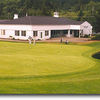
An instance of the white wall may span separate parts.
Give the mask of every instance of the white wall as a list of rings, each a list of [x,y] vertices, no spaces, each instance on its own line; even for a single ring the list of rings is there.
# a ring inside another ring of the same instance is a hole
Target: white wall
[[[46,39],[50,39],[51,35],[50,31],[51,32],[52,31],[48,30],[43,31],[45,30],[41,31],[38,31],[38,35],[37,39],[45,40]],[[49,35],[47,36],[45,36],[45,31],[49,31]],[[42,33],[42,38],[41,36]]]
[[[5,30],[6,34],[5,35],[1,35],[1,31],[0,34],[0,38],[9,38],[11,36],[15,38],[16,39],[22,39],[27,40],[29,36],[32,36],[33,38],[33,31],[38,31],[38,36],[34,38],[37,40],[38,39],[45,40],[43,39],[48,39],[52,36],[51,35],[50,31],[51,32],[50,30],[65,30],[69,29],[70,26],[68,25],[31,25],[33,26],[29,25],[0,25],[0,30]],[[15,36],[15,30],[20,30],[20,36]],[[21,36],[21,31],[26,31],[26,36]],[[45,31],[49,31],[49,36],[45,36]],[[42,33],[42,39],[41,36],[41,31]]]
[[[5,35],[1,35],[1,31],[3,30],[0,30],[0,38],[9,38],[9,36],[14,35],[12,33],[14,32],[11,30],[7,30],[5,31]]]
[[[31,33],[33,32],[29,30],[27,31],[26,32],[26,36],[21,36],[21,30],[20,32],[20,36],[15,36],[15,31],[13,31],[13,35],[14,33],[13,37],[16,39],[22,39],[27,40],[29,38],[27,37],[34,35]]]
[[[87,21],[82,24],[81,25],[81,30],[83,30],[83,34],[85,35],[86,33],[87,35],[92,34],[92,28],[91,23],[90,25]]]
[[[32,31],[31,30],[32,30],[32,27],[28,25],[0,25],[0,38],[9,38],[11,36],[14,37],[15,39],[24,39],[25,40],[28,39],[29,36],[32,35]],[[20,30],[20,36],[15,36],[15,30]],[[26,34],[26,37],[23,36],[21,36],[21,31],[26,31],[27,34]],[[1,30],[5,30],[5,35],[1,35]],[[27,30],[27,31],[26,30]]]
[[[50,30],[50,26],[46,27],[48,26],[42,26],[44,27],[40,26],[36,26],[24,25],[0,25],[0,38],[10,38],[10,36],[14,37],[16,39],[20,39],[27,40],[29,36],[33,37],[33,31],[38,31],[38,36],[34,38],[37,40],[38,39],[45,40],[43,39],[48,39],[52,36],[51,35],[49,28]],[[19,30],[20,32],[20,36],[15,36],[15,30]],[[26,31],[26,36],[21,36],[21,31]],[[49,31],[49,35],[50,36],[45,36],[45,31]],[[1,35],[1,30],[5,30],[5,35]],[[41,39],[41,33],[42,31],[42,35],[43,35]]]
[[[70,25],[70,29],[75,30],[80,30],[80,25]]]
[[[38,31],[45,30],[66,30],[70,28],[70,25],[33,25],[32,28],[32,30],[40,30]]]
[[[92,34],[92,26],[87,22],[85,22],[81,25],[0,25],[0,38],[9,38],[9,36],[12,36],[16,39],[22,39],[27,40],[29,36],[32,36],[33,38],[33,31],[38,31],[38,36],[34,39],[41,39],[41,40],[48,39],[51,37],[51,32],[50,34],[51,31],[49,30],[66,30],[70,29],[77,30],[81,30],[79,29],[83,30],[83,34]],[[23,31],[26,31],[26,36],[25,37],[20,35],[21,36],[15,36],[15,30],[20,30],[20,34],[22,30]],[[7,35],[1,35],[1,30],[5,30],[5,34]],[[45,36],[45,31],[49,31],[49,36]],[[41,37],[41,33],[42,31],[42,36],[43,34],[42,38]]]

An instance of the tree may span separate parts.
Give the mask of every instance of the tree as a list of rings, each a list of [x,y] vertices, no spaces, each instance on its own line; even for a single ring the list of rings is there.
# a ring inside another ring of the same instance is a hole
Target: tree
[[[34,16],[52,16],[54,11],[58,11],[60,14],[60,16],[65,17],[72,19],[73,19],[77,20],[82,21],[86,20],[91,23],[96,31],[100,30],[99,29],[98,26],[99,28],[99,14],[100,16],[98,9],[99,7],[100,9],[100,0],[0,0],[0,19],[12,19],[14,14],[17,13],[19,14],[19,17],[22,17],[26,15],[27,12],[29,14],[27,15]]]
[[[100,32],[100,6],[97,11],[97,14],[95,15],[96,19],[95,28],[96,32]]]
[[[79,12],[78,17],[78,21],[81,21],[84,14],[83,13],[82,8]]]

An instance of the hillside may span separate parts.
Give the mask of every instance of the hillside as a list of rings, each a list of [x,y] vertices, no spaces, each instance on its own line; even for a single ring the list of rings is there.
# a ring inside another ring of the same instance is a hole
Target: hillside
[[[97,33],[98,32],[100,31],[99,27],[100,23],[97,22],[100,20],[100,0],[0,0],[0,19],[12,19],[14,14],[14,13],[18,13],[20,17],[26,15],[27,12],[28,15],[41,16],[52,16],[54,11],[58,11],[59,12],[61,17],[67,17],[71,19],[80,20],[86,20],[90,22],[94,27],[94,29]]]

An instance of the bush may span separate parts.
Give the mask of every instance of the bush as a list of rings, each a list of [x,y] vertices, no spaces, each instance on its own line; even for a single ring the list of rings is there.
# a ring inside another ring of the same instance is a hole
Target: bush
[[[14,36],[12,39],[13,40],[15,40]]]
[[[96,34],[93,38],[92,36],[92,40],[100,40],[100,34]]]
[[[84,38],[90,38],[90,35],[84,35]]]
[[[14,38],[12,37],[14,36],[9,36],[10,39]]]
[[[9,36],[10,39],[14,40],[16,39],[12,36]]]

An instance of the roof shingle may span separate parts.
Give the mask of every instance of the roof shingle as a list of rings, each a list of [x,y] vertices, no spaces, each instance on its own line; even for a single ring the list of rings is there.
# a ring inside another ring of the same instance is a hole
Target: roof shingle
[[[44,16],[28,16],[24,17],[12,20],[4,21],[0,21],[0,24],[10,24],[13,25],[11,24],[18,25],[79,25],[83,23],[82,21],[78,21],[72,20],[65,18],[59,18]]]

